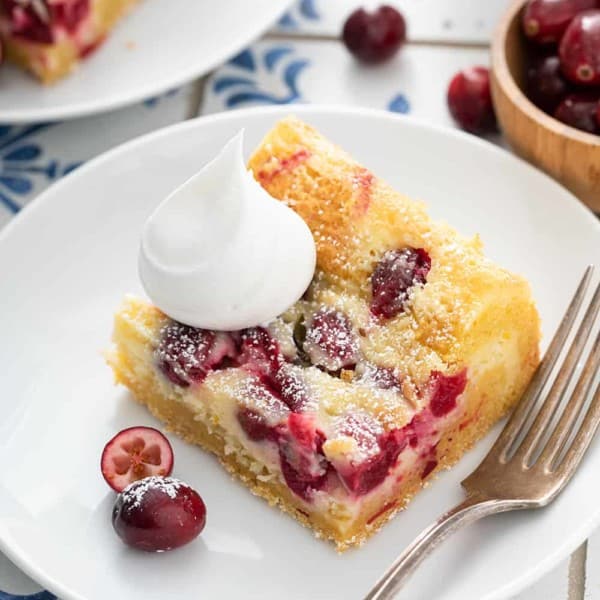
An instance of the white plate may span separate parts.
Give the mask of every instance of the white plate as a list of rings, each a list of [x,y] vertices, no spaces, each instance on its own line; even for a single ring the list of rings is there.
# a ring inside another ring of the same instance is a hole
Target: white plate
[[[101,48],[83,62],[80,68],[70,76],[49,87],[40,84],[27,74],[11,65],[3,65],[0,69],[0,123],[60,120],[115,109],[167,91],[209,71],[246,46],[272,24],[290,4],[292,0],[140,0],[139,4],[116,27]]]
[[[208,508],[208,524],[201,538],[182,550],[151,556],[126,549],[111,531],[110,512],[114,497],[103,481],[97,464],[103,444],[119,429],[136,424],[157,424],[123,389],[116,388],[99,352],[109,344],[112,314],[126,291],[140,292],[136,271],[138,237],[145,218],[163,197],[207,161],[241,126],[246,128],[247,149],[251,149],[278,118],[291,111],[288,107],[242,111],[188,122],[133,141],[93,161],[53,187],[21,214],[0,236],[0,363],[2,370],[0,437],[0,549],[35,579],[62,598],[70,600],[214,598],[228,599],[357,600],[412,537],[463,496],[458,482],[480,461],[492,439],[480,443],[453,471],[444,474],[363,548],[338,556],[331,547],[229,478],[212,457],[175,439],[176,474],[201,491]],[[297,106],[294,110],[400,189],[429,201],[434,216],[445,218],[466,233],[481,232],[490,256],[531,280],[543,319],[546,338],[555,329],[586,263],[599,258],[600,224],[573,197],[548,178],[507,153],[467,135],[439,129],[385,113],[349,109]],[[535,513],[508,514],[479,523],[449,540],[419,571],[402,597],[406,600],[488,600],[506,598],[546,572],[586,538],[600,519],[600,445],[596,442],[570,486],[552,507]]]

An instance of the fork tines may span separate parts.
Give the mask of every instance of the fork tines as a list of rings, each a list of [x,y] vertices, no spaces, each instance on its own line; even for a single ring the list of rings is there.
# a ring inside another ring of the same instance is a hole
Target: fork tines
[[[578,465],[595,432],[600,420],[600,384],[597,385],[583,419],[579,424],[579,419],[589,396],[600,367],[600,333],[599,331],[575,383],[574,376],[583,357],[586,346],[595,326],[600,308],[600,283],[596,288],[559,368],[555,367],[573,330],[592,279],[594,268],[591,264],[586,270],[577,290],[547,351],[521,401],[488,456],[494,456],[500,463],[517,462],[524,469],[542,469],[546,474],[554,473],[566,477],[564,484]],[[539,406],[540,395],[550,385],[543,403]]]

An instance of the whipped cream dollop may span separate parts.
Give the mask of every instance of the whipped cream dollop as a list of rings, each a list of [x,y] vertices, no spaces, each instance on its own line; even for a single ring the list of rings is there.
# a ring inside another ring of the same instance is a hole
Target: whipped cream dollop
[[[267,193],[245,167],[243,159],[243,130],[231,139],[217,157],[165,199],[150,216],[143,229],[139,258],[139,272],[142,283],[152,302],[171,318],[194,327],[227,331],[266,324],[292,306],[306,290],[314,274],[316,253],[313,237],[305,222],[290,208]]]

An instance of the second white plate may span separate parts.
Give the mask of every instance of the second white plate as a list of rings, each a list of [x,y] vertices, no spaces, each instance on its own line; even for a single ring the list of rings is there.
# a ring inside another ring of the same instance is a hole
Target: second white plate
[[[7,123],[17,122],[48,121],[78,117],[121,107],[167,91],[209,71],[242,49],[277,20],[292,0],[235,0],[217,1],[195,0],[140,0],[139,4],[117,26],[102,46],[91,56],[83,62],[75,73],[51,86],[45,87],[14,66],[5,64],[0,68],[0,122]]]

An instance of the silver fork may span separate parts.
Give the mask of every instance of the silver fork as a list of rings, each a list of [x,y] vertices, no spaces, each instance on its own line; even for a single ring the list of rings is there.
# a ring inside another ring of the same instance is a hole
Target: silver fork
[[[561,492],[574,474],[600,423],[600,384],[598,384],[582,420],[578,422],[595,379],[600,369],[600,331],[597,336],[591,350],[567,401],[562,403],[593,328],[600,308],[600,283],[597,288],[547,395],[537,412],[539,395],[551,381],[554,368],[574,325],[591,280],[594,267],[589,265],[549,347],[520,402],[492,448],[477,469],[461,483],[467,495],[464,501],[443,515],[434,523],[422,532],[391,566],[363,600],[391,600],[409,577],[438,544],[461,527],[488,515],[515,510],[538,508],[548,505]]]

